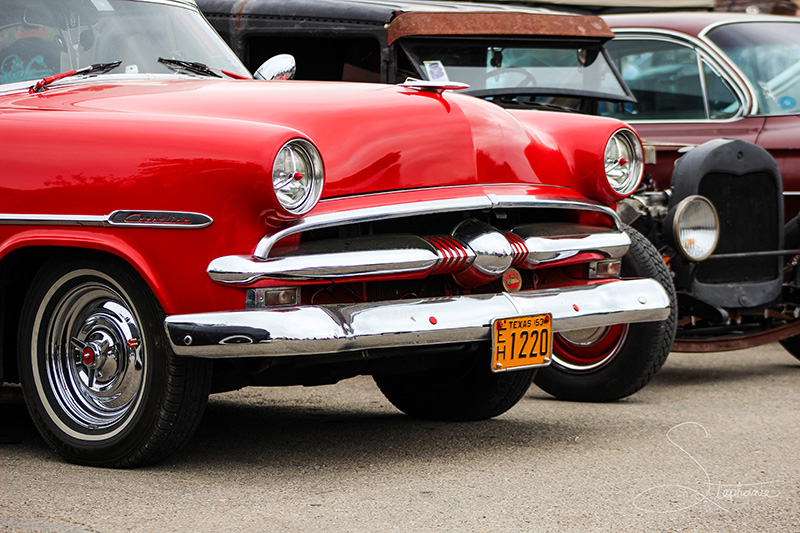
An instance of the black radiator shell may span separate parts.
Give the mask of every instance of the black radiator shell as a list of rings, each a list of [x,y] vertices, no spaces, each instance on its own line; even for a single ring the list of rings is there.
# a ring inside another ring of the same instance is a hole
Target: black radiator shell
[[[716,139],[692,149],[677,161],[672,178],[672,194],[669,205],[670,209],[687,196],[701,195],[711,200],[718,212],[720,223],[720,240],[712,256],[704,262],[692,266],[684,265],[691,274],[677,277],[676,288],[685,290],[702,301],[724,308],[749,308],[763,306],[778,299],[781,295],[784,257],[778,255],[768,256],[715,259],[718,254],[737,254],[781,250],[784,244],[783,190],[778,165],[767,151],[751,143],[739,140]]]

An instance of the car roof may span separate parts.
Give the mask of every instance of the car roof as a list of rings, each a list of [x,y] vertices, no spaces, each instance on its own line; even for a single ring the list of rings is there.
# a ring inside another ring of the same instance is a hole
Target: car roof
[[[551,11],[543,8],[525,7],[516,5],[486,4],[467,2],[444,2],[417,0],[390,1],[386,0],[293,0],[289,2],[276,2],[272,0],[197,0],[203,12],[226,13],[240,15],[268,13],[273,16],[302,17],[319,17],[328,18],[334,16],[338,18],[385,24],[390,22],[398,12],[505,12],[550,13]]]
[[[708,27],[724,23],[765,21],[788,22],[800,23],[800,18],[775,15],[755,15],[740,13],[718,12],[672,12],[668,13],[651,13],[608,15],[601,16],[612,29],[633,28],[654,28],[682,32],[692,36],[698,36]]]
[[[632,8],[643,7],[656,9],[695,8],[713,8],[715,4],[714,0],[669,0],[668,2],[663,0],[542,0],[552,4],[562,4],[567,5],[596,7],[594,6]]]
[[[471,35],[550,36],[608,40],[614,36],[605,23],[598,17],[521,6],[466,2],[441,2],[418,0],[389,1],[385,0],[294,0],[290,2],[277,2],[273,0],[197,0],[202,12],[209,18],[219,15],[241,19],[249,17],[280,19],[284,17],[294,20],[305,19],[335,23],[352,22],[385,29],[388,33],[388,44],[407,36],[466,36]],[[244,23],[235,22],[237,27],[247,27]]]

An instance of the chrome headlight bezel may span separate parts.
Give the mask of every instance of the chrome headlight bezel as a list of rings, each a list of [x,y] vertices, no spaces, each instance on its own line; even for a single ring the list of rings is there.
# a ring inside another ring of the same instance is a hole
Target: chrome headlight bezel
[[[609,186],[614,193],[622,197],[628,196],[638,188],[644,173],[644,153],[640,139],[635,132],[628,128],[620,128],[612,134],[606,144],[604,155],[604,166],[605,176]]]
[[[671,211],[668,215],[671,225],[673,244],[684,258],[693,262],[699,262],[708,258],[714,251],[719,241],[720,228],[718,214],[712,202],[703,196],[693,195],[682,199]],[[702,242],[701,246],[696,246],[696,242]]]
[[[320,199],[324,183],[324,168],[323,161],[318,149],[309,140],[301,138],[294,138],[285,143],[278,151],[273,162],[272,171],[272,186],[277,201],[282,208],[293,215],[301,215],[306,213],[314,207]]]

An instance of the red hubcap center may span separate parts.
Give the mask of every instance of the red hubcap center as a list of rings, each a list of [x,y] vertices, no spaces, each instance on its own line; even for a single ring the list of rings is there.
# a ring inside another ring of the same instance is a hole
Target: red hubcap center
[[[82,355],[82,359],[83,363],[87,365],[91,365],[95,360],[96,356],[92,348],[88,347],[83,350]]]

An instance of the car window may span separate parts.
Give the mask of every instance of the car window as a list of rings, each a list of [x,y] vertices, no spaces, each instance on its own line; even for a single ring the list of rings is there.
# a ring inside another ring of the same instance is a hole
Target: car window
[[[703,62],[703,70],[706,87],[706,93],[708,97],[709,115],[711,119],[718,119],[729,118],[736,115],[741,107],[739,102],[735,95],[728,85],[711,68],[707,63]]]
[[[557,44],[534,42],[526,43],[518,41],[510,42],[479,40],[430,39],[426,40],[406,40],[402,45],[424,79],[435,81],[456,81],[470,84],[470,91],[492,91],[496,94],[512,94],[593,93],[615,98],[629,98],[624,88],[603,54],[599,43],[592,45],[565,42]]]
[[[166,5],[162,2],[106,0],[0,0],[0,84],[28,81],[98,63],[122,61],[115,73],[173,73],[169,67],[159,62],[159,57],[196,61],[245,76],[249,75],[240,62],[197,11],[188,4]]]
[[[755,91],[759,107],[759,113],[770,115],[781,115],[800,112],[800,24],[789,22],[748,22],[720,26],[709,31],[708,38],[727,54],[749,80]]]
[[[732,117],[738,112],[740,105],[735,95],[730,88],[705,62],[700,60],[694,48],[670,41],[645,39],[618,39],[606,44],[607,50],[637,99],[636,103],[617,104],[604,106],[604,113],[628,120],[685,120]]]

